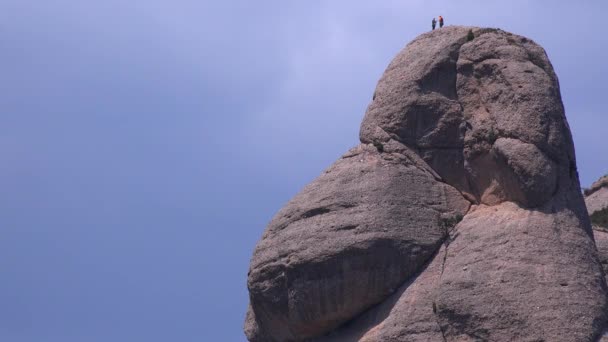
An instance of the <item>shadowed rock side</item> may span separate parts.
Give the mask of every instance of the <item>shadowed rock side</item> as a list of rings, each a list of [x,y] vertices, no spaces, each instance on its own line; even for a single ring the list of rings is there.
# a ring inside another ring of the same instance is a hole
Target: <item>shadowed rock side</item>
[[[499,30],[449,26],[417,37],[392,61],[379,82],[361,126],[361,145],[351,150],[289,202],[271,221],[253,255],[248,280],[251,303],[244,328],[250,341],[595,341],[605,327],[606,285],[593,240],[590,223],[580,189],[572,140],[562,105],[557,78],[543,49],[528,39]],[[466,37],[470,29],[476,37],[470,42]]]
[[[436,315],[437,309],[435,300],[437,287],[442,274],[447,242],[427,266],[422,269],[420,274],[404,284],[397,292],[377,306],[347,324],[340,329],[324,337],[314,340],[318,342],[343,342],[358,341],[365,342],[388,341],[443,341],[444,337]]]

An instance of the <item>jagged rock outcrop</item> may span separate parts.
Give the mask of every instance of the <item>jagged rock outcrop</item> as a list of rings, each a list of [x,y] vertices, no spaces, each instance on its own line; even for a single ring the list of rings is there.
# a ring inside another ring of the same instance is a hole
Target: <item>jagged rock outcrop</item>
[[[585,190],[585,200],[588,212],[592,223],[596,245],[604,271],[608,276],[608,175],[605,175],[593,184],[590,188]]]
[[[589,215],[597,217],[593,220],[594,225],[604,228],[608,231],[608,175],[604,175],[589,188],[584,191],[586,196],[585,200]],[[602,215],[605,211],[606,213]]]
[[[498,30],[463,27],[448,27],[424,34],[409,44],[391,63],[380,80],[361,126],[359,146],[353,148],[297,195],[272,219],[253,255],[248,280],[251,304],[244,327],[249,341],[594,341],[602,333],[606,319],[606,285],[592,236],[592,231],[580,188],[572,140],[560,96],[558,80],[543,49],[529,39]],[[475,39],[466,38],[470,29]]]

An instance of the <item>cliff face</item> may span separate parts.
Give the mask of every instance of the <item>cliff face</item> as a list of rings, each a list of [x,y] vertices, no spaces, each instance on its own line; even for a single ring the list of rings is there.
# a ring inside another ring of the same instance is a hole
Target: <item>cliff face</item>
[[[558,80],[543,49],[531,40],[499,30],[449,26],[417,37],[393,60],[381,78],[361,126],[360,145],[350,150],[281,209],[269,224],[252,257],[248,281],[251,302],[244,328],[249,341],[463,341],[484,340],[507,341],[593,341],[604,329],[606,302],[606,285],[593,240],[591,228],[579,184],[573,145],[560,96]],[[470,29],[475,39],[467,38]]]
[[[585,200],[586,204],[593,228],[594,235],[599,255],[600,261],[603,267],[605,274],[608,274],[608,175],[601,178],[593,184],[590,188],[585,191]]]
[[[585,192],[586,197],[585,200],[587,206],[588,212],[594,219],[595,226],[608,230],[608,221],[604,220],[601,214],[604,210],[608,210],[608,175],[604,175],[589,188]]]

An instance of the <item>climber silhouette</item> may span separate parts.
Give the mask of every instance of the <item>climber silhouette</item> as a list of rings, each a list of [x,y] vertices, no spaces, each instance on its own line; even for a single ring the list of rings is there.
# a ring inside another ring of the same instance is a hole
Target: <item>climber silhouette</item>
[[[440,28],[442,28],[444,24],[444,20],[442,16],[439,16],[439,24]]]
[[[435,30],[437,21],[436,20],[434,17],[432,20],[432,30]]]

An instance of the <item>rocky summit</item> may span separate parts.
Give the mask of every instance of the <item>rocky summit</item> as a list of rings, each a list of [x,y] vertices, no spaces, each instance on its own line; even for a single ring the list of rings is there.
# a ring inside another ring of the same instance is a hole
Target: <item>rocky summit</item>
[[[250,302],[245,324],[245,335],[251,342],[329,341],[596,341],[603,333],[607,321],[606,284],[579,182],[572,139],[562,104],[558,79],[544,50],[532,40],[497,29],[450,26],[421,35],[407,45],[390,64],[379,81],[361,125],[359,145],[351,149],[285,205],[270,222],[254,251],[247,280]],[[606,195],[608,188],[600,187],[587,197],[587,206],[593,198]]]

